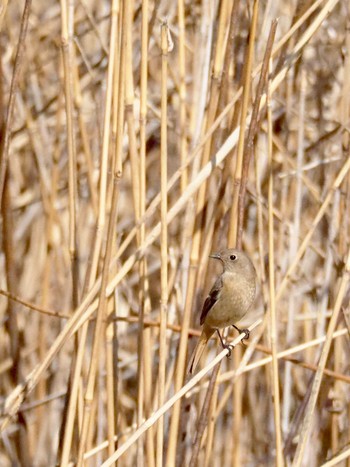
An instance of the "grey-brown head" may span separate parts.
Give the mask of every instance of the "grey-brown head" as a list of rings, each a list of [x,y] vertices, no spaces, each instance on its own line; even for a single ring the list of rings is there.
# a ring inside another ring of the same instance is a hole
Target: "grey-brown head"
[[[248,280],[250,279],[255,279],[256,274],[255,269],[252,262],[246,253],[240,250],[231,248],[233,249],[225,249],[217,253],[209,255],[209,257],[220,260],[223,264],[224,272],[232,272],[241,275],[246,276]]]

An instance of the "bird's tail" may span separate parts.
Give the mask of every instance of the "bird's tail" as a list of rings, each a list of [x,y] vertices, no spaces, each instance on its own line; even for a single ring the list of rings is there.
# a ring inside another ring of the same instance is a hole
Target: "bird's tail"
[[[208,329],[204,328],[198,340],[195,348],[193,352],[189,361],[187,369],[187,373],[192,374],[193,374],[194,371],[201,357],[206,346],[208,341],[214,332],[216,330],[212,329]]]

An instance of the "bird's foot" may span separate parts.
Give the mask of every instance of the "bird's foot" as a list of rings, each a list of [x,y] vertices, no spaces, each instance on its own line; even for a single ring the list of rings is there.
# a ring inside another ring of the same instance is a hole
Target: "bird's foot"
[[[234,325],[232,325],[239,333],[239,334],[243,333],[246,335],[243,338],[243,340],[249,339],[250,335],[250,333],[249,329],[246,328],[242,329],[241,329]]]
[[[230,344],[223,344],[223,348],[228,350],[227,358],[229,359],[231,357],[232,351],[234,348],[234,346]]]
[[[228,358],[230,358],[232,351],[234,347],[232,344],[226,344],[224,343],[221,335],[218,329],[217,328],[217,332],[220,339],[221,344],[223,348],[224,349],[228,349],[227,359]]]

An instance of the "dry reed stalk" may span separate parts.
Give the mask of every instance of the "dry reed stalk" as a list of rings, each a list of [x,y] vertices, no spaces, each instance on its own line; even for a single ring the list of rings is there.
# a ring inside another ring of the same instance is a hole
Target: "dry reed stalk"
[[[186,84],[186,52],[185,43],[186,39],[184,3],[184,0],[178,0],[178,19],[179,41],[178,45],[179,53],[179,97],[180,101],[179,106],[179,121],[180,141],[179,146],[180,166],[184,166],[188,155],[188,149],[186,120],[187,108],[186,99],[187,95]],[[184,169],[181,175],[181,193],[183,193],[188,183],[188,173],[187,169]]]
[[[230,225],[229,230],[228,245],[235,245],[240,249],[242,246],[242,242],[238,232],[243,226],[241,215],[239,211],[239,194],[241,186],[244,185],[241,181],[243,168],[244,146],[246,136],[245,135],[246,130],[245,126],[248,114],[248,102],[250,98],[251,80],[252,71],[254,56],[254,49],[257,25],[259,6],[259,0],[255,0],[253,6],[253,12],[249,35],[249,41],[246,53],[244,68],[243,91],[241,106],[240,111],[239,138],[237,146],[237,153],[235,165],[234,188],[233,198],[230,216]]]
[[[26,0],[21,21],[21,28],[19,36],[18,44],[11,83],[11,87],[9,95],[8,104],[6,115],[6,120],[2,124],[2,138],[1,151],[0,174],[0,196],[2,199],[4,187],[7,167],[9,155],[10,139],[12,128],[14,112],[15,97],[15,93],[17,89],[23,63],[23,57],[28,27],[28,24],[31,7],[31,0]],[[3,5],[4,11],[7,5]]]
[[[304,152],[304,137],[305,105],[305,92],[306,84],[303,69],[301,73],[299,118],[300,124],[298,131],[298,147],[296,165],[296,173],[294,191],[295,189],[295,202],[293,218],[293,222],[291,228],[291,239],[289,249],[291,261],[294,257],[298,248],[300,233],[300,227],[301,205],[303,193],[303,188],[301,174],[301,168],[303,164]],[[291,365],[287,362],[284,376],[283,393],[283,419],[282,424],[285,430],[289,424],[290,420],[291,390],[292,392],[291,377]],[[288,318],[286,334],[286,339],[292,343],[294,336],[294,313],[296,302],[293,294],[291,294],[288,301]]]
[[[139,167],[139,157],[137,149],[137,139],[134,116],[134,93],[132,65],[132,44],[133,40],[132,31],[132,20],[133,2],[129,2],[128,7],[126,10],[127,16],[125,19],[126,31],[126,40],[125,61],[126,65],[125,72],[125,118],[127,123],[130,164],[130,168],[133,174],[132,183],[132,188],[134,204],[135,217],[136,223],[139,219],[140,213],[139,201],[140,193],[139,180],[140,182]]]
[[[73,99],[74,90],[73,75],[74,50],[73,36],[74,10],[65,1],[61,1],[61,8],[62,33],[61,40],[63,63],[64,90],[65,96],[65,109],[67,125],[68,157],[68,162],[69,214],[69,251],[71,264],[72,286],[72,307],[75,308],[78,303],[78,292],[77,245],[77,224],[76,220],[77,200],[77,166],[75,140],[75,130],[74,113],[75,111]]]
[[[167,161],[168,157],[167,140],[167,98],[168,56],[168,51],[170,51],[169,34],[169,30],[166,23],[161,26],[162,73],[161,80],[161,146],[160,155],[161,159],[160,163],[161,205],[161,282],[159,341],[158,389],[158,406],[160,407],[164,404],[165,394],[166,359],[167,353],[166,330],[168,307],[168,229],[166,217],[168,208],[167,196]],[[163,463],[164,429],[164,419],[162,418],[158,421],[157,432],[157,466],[161,467]]]
[[[4,81],[2,77],[1,82],[1,104],[2,114],[1,118],[0,169],[0,191],[2,222],[2,227],[4,258],[4,272],[10,292],[17,293],[14,251],[14,228],[12,208],[13,203],[9,179],[9,168],[8,170],[11,129],[13,122],[15,106],[15,94],[19,85],[23,63],[25,46],[25,42],[27,34],[29,17],[31,8],[31,1],[27,0],[25,4],[21,21],[21,26],[17,48],[6,114],[5,114],[4,89],[3,91]],[[8,332],[10,339],[10,344],[9,353],[11,356],[13,364],[10,371],[10,380],[16,385],[20,383],[23,379],[22,368],[22,352],[20,342],[20,332],[18,324],[17,310],[18,308],[16,304],[8,302]],[[26,420],[23,414],[19,413],[16,418],[18,423],[18,430],[15,435],[15,441],[18,447],[18,459],[24,465],[30,465],[32,456],[29,446],[28,432],[26,426]],[[1,66],[1,73],[3,76],[3,66]],[[6,3],[2,6],[6,11]]]
[[[142,392],[144,389],[144,402],[145,416],[149,417],[152,410],[152,366],[153,356],[151,350],[151,330],[144,326],[150,312],[149,291],[149,286],[147,274],[147,258],[145,257],[140,260],[139,271],[140,269],[140,283],[139,298],[140,306],[138,335],[139,349],[138,369],[139,379],[139,396],[143,396]],[[139,168],[140,180],[139,184],[140,188],[140,219],[144,218],[146,210],[146,179],[147,173],[146,169],[147,119],[147,94],[148,72],[148,55],[149,35],[148,16],[149,0],[142,2],[141,50],[140,81],[140,133],[139,137],[140,141],[140,159]],[[151,467],[155,466],[154,434],[152,428],[147,432],[146,445],[146,454],[147,464]],[[146,235],[145,222],[140,224],[139,232],[140,246],[144,243]],[[139,425],[143,422],[139,412]],[[153,12],[156,13],[156,5]]]
[[[277,355],[278,336],[277,318],[275,299],[275,260],[274,251],[275,253],[274,240],[273,195],[274,191],[273,170],[273,153],[272,136],[273,130],[272,125],[271,96],[269,90],[269,80],[267,84],[267,115],[268,135],[268,170],[269,174],[268,197],[268,232],[269,278],[269,312],[270,324],[269,328],[272,362],[271,368],[272,394],[274,405],[275,439],[276,453],[276,466],[284,466],[282,448],[281,416],[280,403],[279,378]],[[270,74],[272,68],[270,60],[269,66]]]
[[[65,102],[65,113],[67,124],[68,156],[69,164],[68,168],[69,174],[68,182],[69,192],[69,251],[71,267],[72,285],[72,308],[75,309],[79,302],[79,278],[78,257],[79,255],[77,238],[78,234],[77,211],[79,209],[78,200],[78,187],[76,141],[76,124],[75,120],[76,108],[73,98],[76,94],[76,89],[79,85],[79,78],[76,69],[75,45],[73,37],[74,17],[74,11],[69,4],[62,3],[62,12],[61,14],[62,28],[61,46],[62,50],[63,74]]]

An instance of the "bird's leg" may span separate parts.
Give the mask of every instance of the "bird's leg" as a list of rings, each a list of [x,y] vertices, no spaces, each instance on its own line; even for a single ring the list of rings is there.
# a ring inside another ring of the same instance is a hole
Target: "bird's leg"
[[[243,328],[245,329],[241,329],[234,325],[231,326],[234,327],[240,334],[243,333],[246,335],[242,338],[245,339],[249,339],[250,333],[249,329]]]
[[[218,329],[216,329],[217,332],[221,342],[223,349],[228,349],[227,359],[228,358],[230,358],[232,351],[234,347],[233,345],[226,344],[224,343],[221,335]]]

